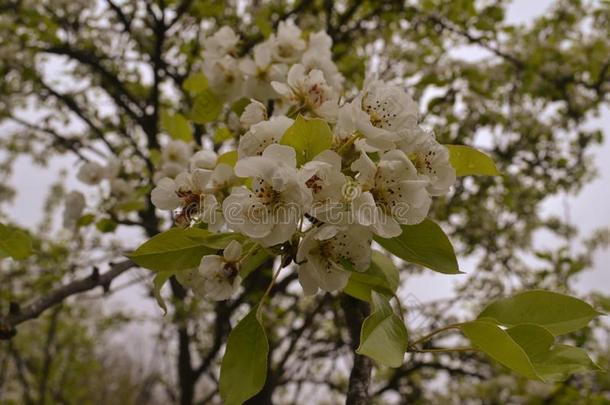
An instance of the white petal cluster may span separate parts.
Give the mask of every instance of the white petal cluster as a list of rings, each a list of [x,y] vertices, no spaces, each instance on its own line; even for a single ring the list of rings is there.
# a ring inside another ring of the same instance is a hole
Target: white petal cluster
[[[236,241],[231,241],[224,251],[222,256],[216,255],[207,255],[203,257],[198,267],[178,275],[178,279],[181,284],[192,289],[196,295],[219,301],[229,299],[238,289],[241,283],[241,278],[239,275],[239,263],[241,256],[242,247],[240,243]]]
[[[226,112],[225,125],[236,135],[219,146],[236,156],[237,162],[229,164],[206,145],[194,154],[190,145],[179,141],[168,142],[163,149],[151,202],[158,208],[177,212],[175,220],[182,227],[204,222],[210,230],[228,229],[272,252],[289,253],[298,267],[299,280],[307,295],[319,290],[332,291],[344,288],[352,272],[366,271],[370,267],[372,237],[376,235],[387,239],[402,234],[402,226],[420,223],[428,214],[433,197],[448,193],[456,177],[447,148],[437,142],[433,134],[420,128],[418,106],[401,85],[375,79],[366,81],[363,90],[350,100],[342,97],[344,79],[332,60],[332,41],[324,31],[305,35],[291,20],[279,23],[278,31],[249,51],[249,55],[239,56],[239,39],[230,28],[224,27],[207,39],[204,52],[205,64],[203,69],[211,89],[228,103],[244,97],[251,99],[240,114]],[[204,256],[200,268],[190,271],[183,281],[201,294],[214,299],[227,299],[237,287],[236,255],[229,253],[227,247],[224,256]],[[331,132],[326,132],[326,149],[319,148],[317,134],[298,133],[299,140],[283,138],[292,126],[311,119],[323,120]],[[316,149],[316,157],[303,153],[303,148]]]
[[[88,186],[95,186],[100,192],[102,208],[105,211],[110,211],[118,218],[130,215],[130,210],[122,207],[141,206],[146,196],[135,191],[142,182],[142,175],[143,169],[138,162],[128,161],[129,169],[125,167],[124,163],[116,157],[108,158],[104,163],[91,160],[80,165],[76,174],[77,179],[82,183]],[[74,228],[84,208],[84,196],[79,192],[71,192],[66,197],[66,208],[64,212],[64,228]]]
[[[63,214],[63,226],[67,229],[71,229],[75,227],[78,221],[82,215],[86,205],[86,201],[84,196],[81,192],[77,191],[72,191],[65,196],[65,202]]]
[[[241,98],[252,98],[262,102],[280,99],[277,106],[279,110],[287,110],[291,107],[305,109],[329,119],[335,116],[339,97],[344,79],[332,59],[331,47],[333,42],[325,32],[310,33],[307,39],[292,20],[281,21],[276,32],[266,40],[254,46],[250,55],[239,56],[238,50],[239,38],[230,27],[224,26],[204,41],[204,58],[203,71],[207,78],[210,89],[225,101],[232,102]],[[246,116],[241,123],[247,128],[253,124]]]

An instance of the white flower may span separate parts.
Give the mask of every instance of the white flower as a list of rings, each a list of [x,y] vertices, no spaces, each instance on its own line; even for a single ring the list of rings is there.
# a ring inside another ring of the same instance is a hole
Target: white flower
[[[377,166],[364,152],[350,167],[359,173],[357,179],[367,193],[363,193],[358,202],[361,206],[355,210],[361,211],[360,223],[369,222],[374,232],[383,237],[396,237],[402,232],[399,224],[416,224],[424,220],[427,214],[431,203],[431,199],[426,189],[428,182],[419,178],[415,167],[401,150],[393,150],[383,154]],[[370,208],[374,203],[374,209]]]
[[[263,100],[267,100],[278,96],[271,85],[271,81],[280,81],[284,79],[288,69],[286,65],[282,63],[274,63],[272,56],[272,43],[269,41],[256,45],[253,50],[254,58],[245,58],[240,61],[240,69],[247,77],[245,85],[247,95]]]
[[[379,80],[374,80],[367,84],[359,98],[361,105],[361,109],[367,113],[370,121],[373,126],[394,132],[399,132],[411,130],[417,124],[418,118],[418,106],[408,94],[401,88],[395,85],[391,85]]]
[[[121,166],[121,162],[116,158],[110,158],[107,163],[105,167],[105,174],[106,178],[111,179],[112,179],[118,176],[120,172]]]
[[[162,158],[164,163],[175,163],[184,167],[188,166],[188,162],[192,152],[190,145],[182,141],[178,140],[171,140],[162,150]]]
[[[302,57],[301,63],[305,66],[307,72],[316,69],[323,72],[326,82],[338,92],[341,90],[344,79],[333,61],[331,52],[332,40],[324,30],[319,32],[310,34],[309,39],[308,47]]]
[[[308,210],[312,200],[311,192],[301,180],[296,169],[296,152],[292,147],[274,144],[267,147],[261,156],[249,157],[239,160],[235,167],[236,175],[242,177],[250,177],[252,181],[252,190],[242,186],[234,188],[231,194],[223,202],[223,210],[225,218],[229,226],[257,241],[264,246],[272,246],[289,240],[296,231],[304,213]]]
[[[286,83],[283,83],[275,81],[271,83],[276,92],[291,102],[308,109],[319,116],[325,118],[332,120],[336,119],[338,104],[338,95],[336,91],[326,83],[323,72],[317,69],[312,70],[306,74],[306,68],[301,64],[295,64],[289,70]]]
[[[223,26],[211,36],[204,40],[205,50],[204,48],[203,55],[204,59],[208,59],[221,58],[226,55],[236,53],[236,46],[239,40],[239,38],[229,26]]]
[[[85,162],[79,169],[77,176],[78,180],[86,184],[91,185],[95,185],[99,184],[102,180],[106,178],[107,173],[105,167],[95,162]]]
[[[217,155],[214,151],[210,150],[201,150],[196,153],[190,158],[189,165],[191,170],[200,169],[213,169],[216,165],[217,159]]]
[[[166,162],[161,165],[160,169],[156,171],[154,177],[154,181],[157,182],[162,178],[167,177],[171,178],[175,178],[179,174],[185,170],[185,166],[182,164],[174,162]]]
[[[119,178],[114,178],[110,180],[110,188],[111,194],[115,197],[120,200],[125,198],[129,196],[133,193],[133,187],[126,180]]]
[[[72,191],[66,195],[65,200],[65,205],[63,213],[63,224],[64,228],[70,229],[75,227],[78,220],[81,217],[85,207],[86,203],[84,195],[78,191]]]
[[[340,205],[343,199],[342,193],[345,191],[346,177],[341,171],[341,158],[335,151],[327,150],[321,153],[311,161],[306,163],[301,169],[300,173],[306,186],[312,191],[313,199],[313,204],[310,214],[324,221],[329,218],[325,215],[330,213]]]
[[[244,79],[243,74],[239,68],[239,63],[237,59],[231,56],[227,55],[221,58],[211,59],[204,60],[203,70],[208,80],[209,87],[217,95],[222,97],[229,102],[239,99],[242,95],[244,90],[243,87]]]
[[[433,134],[418,129],[415,136],[411,136],[410,140],[398,143],[398,147],[406,153],[412,160],[420,176],[428,181],[427,192],[433,196],[439,196],[447,193],[456,180],[456,172],[449,160],[449,152],[447,148],[436,141]]]
[[[205,185],[204,192],[217,194],[223,190],[232,187],[236,183],[237,179],[233,167],[225,163],[219,163],[211,172],[207,184]]]
[[[203,257],[198,268],[191,270],[179,275],[178,279],[180,283],[192,289],[196,295],[203,296],[210,299],[219,301],[228,299],[237,291],[241,282],[241,278],[239,275],[239,262],[242,248],[239,242],[232,240],[224,250],[223,256],[213,255],[207,255]]]
[[[263,121],[251,126],[249,131],[240,138],[237,150],[239,159],[250,156],[258,156],[262,154],[266,147],[272,144],[278,143],[285,132],[293,123],[293,120],[285,116],[276,116],[267,121]]]
[[[364,136],[364,138],[356,141],[356,146],[360,149],[368,152],[389,150],[395,147],[395,141],[399,139],[398,135],[384,129],[373,126],[367,113],[361,109],[361,100],[357,97],[354,101],[344,104],[339,108],[337,116],[337,124],[335,127],[335,133],[341,141],[346,141],[355,136]]]
[[[251,126],[263,121],[267,120],[267,110],[264,104],[256,100],[251,99],[249,104],[245,108],[239,119],[242,127],[249,129]]]
[[[184,172],[180,173],[175,179],[167,178],[167,177],[160,179],[156,186],[151,193],[151,202],[158,208],[162,210],[173,210],[182,206],[199,202],[197,196],[203,193],[211,178],[212,171],[200,169],[196,169],[192,173]]]
[[[300,57],[306,46],[305,41],[301,37],[301,30],[296,26],[292,20],[280,22],[278,27],[277,34],[270,37],[270,40],[273,45],[273,56],[275,60],[287,63],[293,63],[299,60]]]
[[[371,256],[371,232],[365,228],[359,226],[343,227],[325,224],[308,232],[300,243],[297,254],[297,261],[300,265],[298,271],[299,280],[306,295],[315,294],[320,289],[330,292],[343,289],[346,285],[352,270],[362,272],[367,270],[370,264]]]
[[[173,210],[179,207],[182,201],[178,195],[176,182],[172,178],[165,177],[158,181],[156,186],[151,193],[151,200],[154,206],[162,210]]]

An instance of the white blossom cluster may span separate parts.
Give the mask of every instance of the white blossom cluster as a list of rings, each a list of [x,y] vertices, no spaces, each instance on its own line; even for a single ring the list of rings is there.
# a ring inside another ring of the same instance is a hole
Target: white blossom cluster
[[[91,160],[84,163],[79,167],[76,176],[79,181],[85,185],[99,187],[105,189],[105,198],[112,201],[112,206],[107,208],[110,210],[115,209],[123,204],[136,201],[138,197],[136,191],[137,187],[140,182],[125,172],[125,168],[117,158],[113,157],[108,159],[104,164]],[[64,228],[69,229],[75,229],[87,206],[85,195],[79,191],[75,190],[70,192],[66,195],[64,200],[63,223]]]
[[[237,142],[227,141],[225,147],[233,147],[237,154],[237,162],[233,165],[219,161],[217,154],[209,150],[203,150],[191,155],[191,146],[174,140],[165,147],[157,185],[150,196],[157,209],[175,211],[177,224],[184,227],[203,222],[209,230],[238,232],[264,248],[272,249],[283,244],[299,245],[294,260],[298,267],[299,280],[306,294],[314,294],[320,289],[332,291],[344,288],[352,271],[365,271],[370,265],[372,235],[389,238],[401,235],[401,225],[419,223],[427,216],[432,197],[447,193],[455,180],[455,172],[450,164],[448,150],[418,125],[418,106],[401,87],[378,80],[367,80],[362,91],[350,101],[342,97],[343,78],[331,58],[331,38],[324,32],[312,33],[307,37],[290,21],[280,23],[278,33],[253,48],[251,57],[238,58],[236,51],[239,39],[231,28],[223,27],[205,41],[204,71],[211,89],[229,102],[245,97],[252,99],[239,118],[241,129]],[[227,299],[239,286],[237,270],[243,257],[238,246],[232,243],[223,256],[204,256],[200,267],[182,277],[182,281],[196,291],[213,299]],[[308,161],[303,163],[294,147],[283,144],[282,137],[299,120],[315,119],[322,119],[332,129],[332,145]],[[266,109],[273,102],[273,115]]]

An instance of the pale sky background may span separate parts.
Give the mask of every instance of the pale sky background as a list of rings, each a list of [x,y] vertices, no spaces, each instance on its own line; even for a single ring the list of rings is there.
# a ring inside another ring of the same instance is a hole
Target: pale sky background
[[[587,236],[595,229],[604,226],[610,226],[610,139],[610,109],[605,107],[599,118],[592,118],[587,125],[603,128],[607,139],[603,145],[594,149],[595,161],[600,174],[596,180],[588,184],[579,195],[560,196],[549,199],[544,203],[543,210],[544,215],[564,215],[564,203],[568,201],[571,222],[579,227],[582,235]],[[42,168],[33,165],[28,158],[20,158],[15,166],[15,172],[11,182],[17,189],[18,195],[9,211],[12,219],[19,224],[34,229],[41,217],[42,207],[50,185],[56,180],[59,172],[63,169],[68,171],[67,189],[78,189],[90,193],[94,192],[92,188],[86,188],[75,180],[75,160],[65,157],[52,159],[48,167]],[[415,277],[410,276],[404,291],[413,295],[421,302],[451,296],[454,284],[461,276],[447,276],[428,271],[422,275]],[[610,293],[610,272],[608,268],[610,261],[610,251],[606,250],[595,255],[594,260],[594,270],[586,272],[578,281],[577,285],[579,292],[583,293],[595,290]],[[116,294],[106,305],[112,308],[129,308],[135,312],[159,317],[161,313],[152,300],[140,298],[146,295],[142,288],[128,288]],[[510,22],[523,23],[543,13],[552,2],[548,0],[541,1],[517,0],[509,10],[508,17]],[[536,237],[536,246],[556,246],[557,241],[548,235],[541,234]],[[133,232],[122,232],[121,236],[127,240],[128,247],[135,247],[141,242]],[[130,345],[137,355],[144,352],[141,340],[138,339]],[[470,273],[475,269],[466,261],[460,259],[462,271]],[[126,332],[126,336],[142,335],[141,329],[135,326]],[[470,50],[464,50],[464,58],[476,57],[476,52],[469,54]],[[128,279],[124,276],[113,285],[120,285]]]

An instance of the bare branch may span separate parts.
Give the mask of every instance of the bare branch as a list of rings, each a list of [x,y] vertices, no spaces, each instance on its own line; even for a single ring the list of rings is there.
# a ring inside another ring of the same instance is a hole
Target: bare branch
[[[132,261],[127,260],[122,262],[112,265],[110,270],[101,275],[95,271],[91,276],[79,279],[59,287],[48,294],[37,299],[24,307],[20,308],[16,305],[12,305],[13,309],[6,316],[0,317],[0,339],[9,339],[16,334],[15,327],[25,321],[37,318],[44,311],[60,303],[65,299],[69,297],[95,288],[101,286],[107,289],[111,282],[117,277],[136,265]]]

